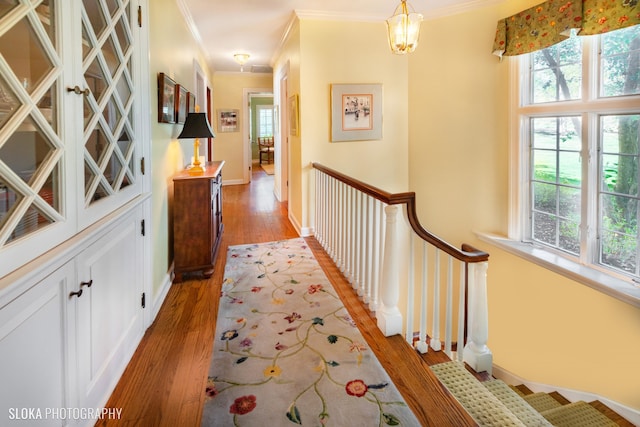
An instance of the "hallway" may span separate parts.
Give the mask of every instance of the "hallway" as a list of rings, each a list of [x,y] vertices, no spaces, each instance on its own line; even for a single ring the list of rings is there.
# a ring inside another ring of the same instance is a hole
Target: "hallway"
[[[277,202],[273,194],[273,176],[267,176],[261,168],[254,168],[251,184],[223,187],[223,222],[225,226],[220,250],[213,276],[207,280],[186,276],[184,282],[172,286],[155,321],[148,330],[106,406],[110,408],[122,408],[122,420],[100,421],[95,425],[199,426],[204,399],[204,392],[210,360],[221,286],[227,249],[231,245],[263,242],[298,237],[297,233],[288,220],[286,204]],[[426,362],[411,349],[400,335],[386,338],[381,333],[372,314],[366,310],[338,269],[314,238],[307,238],[310,247],[370,346],[407,402],[423,425],[462,427],[476,425],[469,416],[445,390],[428,369]]]

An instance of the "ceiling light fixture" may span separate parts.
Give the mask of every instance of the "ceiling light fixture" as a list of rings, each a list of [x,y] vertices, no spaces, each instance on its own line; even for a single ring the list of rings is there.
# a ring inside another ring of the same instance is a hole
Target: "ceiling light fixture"
[[[388,34],[389,42],[392,52],[396,54],[404,54],[413,52],[416,48],[418,43],[420,29],[420,25],[423,19],[423,15],[415,12],[409,13],[407,7],[406,0],[401,0],[401,4],[396,9],[393,16],[386,20],[388,28]]]
[[[238,53],[233,56],[235,61],[240,65],[240,71],[243,72],[243,68],[244,64],[249,60],[250,55],[245,53]]]

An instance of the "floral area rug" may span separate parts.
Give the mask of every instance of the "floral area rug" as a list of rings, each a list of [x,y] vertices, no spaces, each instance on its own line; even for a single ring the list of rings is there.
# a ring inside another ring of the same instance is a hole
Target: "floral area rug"
[[[212,360],[205,392],[207,396],[202,419],[202,426],[285,426],[297,424],[307,426],[379,426],[392,425],[415,426],[419,424],[362,336],[304,240],[299,238],[284,241],[229,247],[215,336]]]

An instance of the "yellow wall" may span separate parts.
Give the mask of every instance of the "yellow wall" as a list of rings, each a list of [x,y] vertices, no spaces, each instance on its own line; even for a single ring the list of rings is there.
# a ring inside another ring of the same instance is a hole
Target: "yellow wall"
[[[290,96],[300,93],[300,30],[299,21],[294,21],[274,66],[274,105],[278,106],[281,116],[279,121],[286,131],[276,130],[276,173],[274,177],[274,184],[279,194],[283,178],[280,174],[281,169],[280,162],[287,159],[289,168],[286,178],[289,185],[288,190],[289,194],[280,194],[280,200],[288,199],[289,211],[289,216],[294,219],[295,227],[300,228],[300,220],[302,216],[302,193],[301,180],[302,176],[301,157],[301,136],[305,132],[300,123],[298,136],[290,135],[287,128],[288,124],[287,111],[288,103],[283,104],[282,99],[286,99]],[[282,79],[286,79],[285,87],[280,88]]]
[[[470,243],[491,253],[488,274],[489,315],[489,346],[493,352],[496,365],[530,381],[598,394],[635,408],[640,408],[640,371],[637,367],[636,355],[640,354],[640,310],[516,257],[477,239],[474,232],[507,233],[509,163],[508,158],[508,108],[509,60],[500,61],[491,53],[496,21],[540,2],[536,1],[514,1],[450,17],[425,21],[419,48],[410,58],[409,153],[410,186],[417,194],[419,215],[424,226],[454,244]]]
[[[291,140],[291,173],[289,179],[292,194],[290,214],[304,227],[311,226],[314,201],[307,198],[312,181],[309,165],[314,161],[336,169],[388,191],[406,191],[408,183],[408,112],[407,95],[408,91],[407,58],[396,56],[390,53],[386,39],[384,23],[335,22],[318,20],[302,19],[300,23],[299,40],[299,92],[293,86],[293,93],[299,93],[300,136]],[[331,119],[330,114],[330,86],[335,83],[371,84],[380,83],[383,88],[383,136],[381,140],[368,141],[330,142]],[[291,58],[296,58],[296,53],[289,51],[279,59],[281,65]]]
[[[314,160],[390,191],[414,190],[417,194],[419,215],[424,226],[454,244],[470,243],[491,253],[488,276],[490,325],[489,343],[496,365],[531,381],[598,394],[635,408],[640,408],[640,375],[635,355],[640,354],[640,311],[476,239],[475,231],[506,233],[508,205],[508,97],[509,63],[490,55],[497,20],[535,4],[539,0],[513,1],[446,18],[425,21],[419,49],[408,58],[389,54],[383,23],[356,23],[303,20],[295,26],[274,67],[274,103],[280,104],[278,80],[283,70],[288,69],[288,94],[300,94],[300,136],[290,138],[290,170],[291,202],[290,216],[303,227],[312,226],[313,200],[307,198],[312,180],[308,165]],[[152,125],[153,233],[153,282],[157,289],[169,270],[169,177],[186,163],[192,152],[191,143],[183,147],[175,138],[181,126],[158,124],[154,108],[149,114]],[[330,142],[330,87],[332,83],[383,83],[384,133],[381,141]],[[186,85],[193,85],[193,59],[200,55],[172,0],[154,0],[150,6],[151,34],[151,105],[156,106],[156,73],[163,71]],[[221,75],[214,78],[214,108],[241,108],[242,88],[252,84]],[[224,179],[235,176],[236,142],[219,133],[214,143],[214,157],[230,161]]]
[[[207,67],[200,51],[184,21],[175,0],[155,0],[149,3],[150,43],[150,73],[149,80],[151,96],[149,118],[151,122],[152,151],[151,155],[152,193],[152,215],[151,222],[153,277],[154,295],[166,281],[172,259],[170,209],[171,176],[190,162],[193,152],[193,141],[179,142],[176,138],[183,125],[157,123],[157,74],[162,72],[191,91],[195,91],[193,59],[197,59],[202,69],[207,72]]]
[[[218,109],[237,109],[239,113],[239,132],[221,132],[215,119],[214,130],[216,136],[213,141],[213,160],[224,160],[225,164],[223,172],[223,178],[225,182],[231,181],[236,183],[243,182],[244,177],[242,144],[249,134],[245,134],[247,115],[247,106],[243,105],[243,89],[271,89],[273,84],[272,74],[237,73],[216,73],[213,78],[213,110],[217,119]],[[246,155],[250,155],[247,150]]]

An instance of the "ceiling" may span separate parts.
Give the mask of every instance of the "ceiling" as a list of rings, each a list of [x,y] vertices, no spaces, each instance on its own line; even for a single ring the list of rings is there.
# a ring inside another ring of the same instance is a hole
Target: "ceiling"
[[[178,0],[179,5],[192,31],[207,54],[209,65],[214,72],[225,71],[239,72],[240,67],[233,59],[234,53],[248,53],[250,57],[243,71],[264,72],[266,68],[269,73],[271,62],[285,35],[288,27],[294,15],[318,19],[347,20],[369,22],[382,22],[392,15],[401,0],[201,0]],[[411,0],[407,3],[427,20],[456,13],[490,3],[486,0]]]

